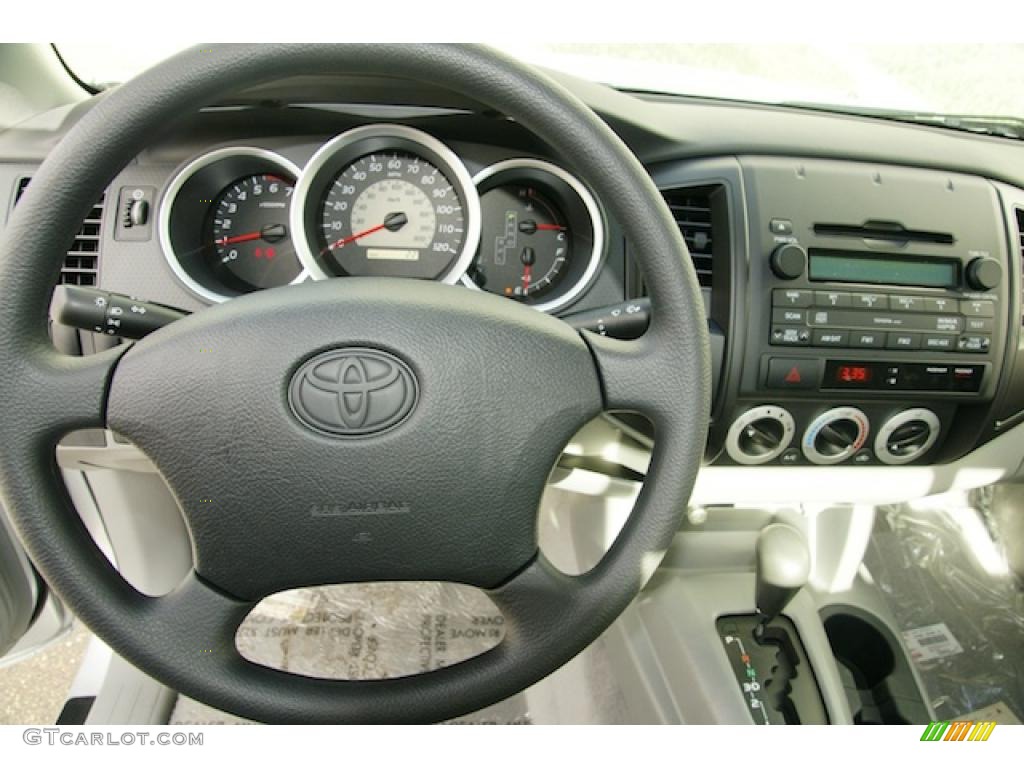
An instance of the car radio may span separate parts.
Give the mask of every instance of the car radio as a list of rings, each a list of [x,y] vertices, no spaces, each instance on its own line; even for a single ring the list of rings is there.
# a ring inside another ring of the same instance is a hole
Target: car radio
[[[980,178],[916,169],[807,159],[744,158],[744,186],[749,213],[749,259],[744,290],[745,334],[735,389],[720,429],[727,460],[740,464],[821,465],[900,464],[927,461],[963,450],[980,421],[968,419],[967,410],[996,399],[1016,300],[1004,212],[992,183]]]
[[[1002,282],[1003,266],[990,256],[969,255],[963,258],[918,256],[813,247],[806,249],[793,241],[777,245],[769,256],[771,312],[767,343],[771,348],[804,347],[838,351],[835,357],[828,355],[824,366],[816,366],[813,375],[819,389],[850,389],[881,392],[919,391],[979,393],[986,366],[966,362],[990,357],[997,320],[998,294],[994,292]],[[812,381],[804,381],[802,373],[790,367],[779,379],[780,366],[769,360],[765,380],[767,386],[803,383],[809,389]],[[964,364],[931,365],[913,361],[950,354],[964,357]],[[886,350],[887,359],[862,359],[856,355],[865,350]],[[806,287],[783,287],[800,279]]]

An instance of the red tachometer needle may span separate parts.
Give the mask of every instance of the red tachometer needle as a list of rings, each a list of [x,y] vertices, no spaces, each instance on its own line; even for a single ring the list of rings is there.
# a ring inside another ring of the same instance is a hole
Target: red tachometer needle
[[[532,266],[528,264],[524,265],[522,277],[523,289],[524,294],[527,294],[529,291],[532,273]]]
[[[240,235],[222,238],[216,241],[216,244],[222,246],[262,239],[262,231],[258,231]]]

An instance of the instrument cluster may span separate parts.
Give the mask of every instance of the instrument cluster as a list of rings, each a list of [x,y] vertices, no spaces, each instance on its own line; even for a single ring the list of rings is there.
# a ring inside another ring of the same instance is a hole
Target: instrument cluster
[[[597,274],[605,252],[604,219],[596,200],[583,183],[557,165],[531,158],[503,160],[472,176],[459,156],[437,138],[409,126],[379,124],[354,128],[326,142],[301,169],[278,153],[251,147],[224,147],[194,159],[176,174],[162,199],[158,230],[164,254],[177,277],[197,296],[214,303],[251,291],[280,287],[310,279],[391,277],[433,280],[498,294],[548,312],[555,312],[576,301]]]

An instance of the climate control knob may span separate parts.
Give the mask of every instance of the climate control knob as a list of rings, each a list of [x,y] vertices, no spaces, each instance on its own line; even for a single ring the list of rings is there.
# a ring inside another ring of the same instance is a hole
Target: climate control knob
[[[782,280],[792,280],[801,276],[805,271],[807,256],[803,248],[793,243],[787,243],[774,248],[770,258],[770,265],[774,274]]]
[[[896,465],[907,464],[922,456],[935,444],[940,432],[940,421],[934,412],[923,408],[915,408],[896,414],[883,424],[875,438],[875,452],[879,460],[887,464]]]
[[[782,454],[791,443],[795,430],[795,423],[790,413],[784,409],[774,405],[764,405],[746,411],[732,424],[726,438],[726,450],[730,457],[739,464],[748,465],[757,465],[767,463]]]
[[[995,288],[1001,283],[1003,270],[999,262],[995,259],[978,257],[972,260],[966,268],[966,275],[969,286],[973,289],[987,291]]]
[[[869,431],[869,419],[860,409],[846,406],[832,409],[822,414],[812,421],[803,435],[802,449],[806,458],[813,463],[821,465],[832,465],[841,463],[856,454],[863,446],[867,439]]]

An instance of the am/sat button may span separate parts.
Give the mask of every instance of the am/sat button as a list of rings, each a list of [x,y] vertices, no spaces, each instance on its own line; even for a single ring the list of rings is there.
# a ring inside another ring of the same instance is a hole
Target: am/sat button
[[[767,386],[773,389],[817,389],[820,376],[820,361],[815,359],[787,358],[770,358],[768,363]]]

